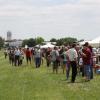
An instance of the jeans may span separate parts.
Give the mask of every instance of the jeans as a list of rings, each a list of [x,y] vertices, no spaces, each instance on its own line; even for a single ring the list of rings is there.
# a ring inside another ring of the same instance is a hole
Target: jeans
[[[84,65],[84,74],[89,80],[91,75],[90,65]]]
[[[91,64],[90,69],[90,79],[93,79],[93,66]]]
[[[18,65],[19,67],[19,56],[17,55],[15,55],[15,66]]]
[[[35,58],[36,68],[40,67],[41,63],[41,58],[39,57],[37,57]]]

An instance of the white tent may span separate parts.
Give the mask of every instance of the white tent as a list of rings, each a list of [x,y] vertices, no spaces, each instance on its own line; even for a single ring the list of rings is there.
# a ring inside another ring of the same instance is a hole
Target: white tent
[[[100,45],[100,37],[97,38],[89,42],[93,47],[99,47]]]
[[[53,48],[56,46],[49,43],[48,43],[45,45],[41,46],[41,48],[49,48],[47,47]]]
[[[95,39],[90,42],[91,43],[100,43],[100,37],[99,37]]]
[[[90,41],[86,41],[80,42],[80,45],[86,44],[84,43],[87,42],[92,46],[96,48],[100,47],[100,37],[97,38]]]
[[[38,48],[41,46],[39,45],[34,46]]]
[[[87,42],[90,43],[92,41],[83,41],[79,43],[81,44],[79,45],[83,45]]]

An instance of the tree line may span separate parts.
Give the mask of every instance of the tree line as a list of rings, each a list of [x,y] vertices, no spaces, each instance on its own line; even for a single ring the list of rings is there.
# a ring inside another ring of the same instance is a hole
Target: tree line
[[[69,37],[65,37],[67,38],[61,38],[59,39],[53,38],[49,41],[52,42],[56,42],[57,47],[58,46],[63,45],[69,45],[78,41],[77,40],[76,38]],[[28,45],[30,47],[37,46],[35,45],[42,44],[45,40],[41,37],[37,37],[36,39],[32,38],[23,40],[22,46],[25,47],[23,46]]]
[[[27,45],[30,47],[33,47],[39,44],[42,44],[45,40],[45,39],[41,37],[38,37],[36,38],[24,39],[22,43],[22,47],[26,47],[24,46]],[[57,38],[53,38],[49,41],[52,42],[56,42],[57,47],[58,46],[63,45],[69,45],[75,42],[77,42],[77,39],[76,38],[68,37],[64,37],[66,38],[55,39]],[[0,48],[4,47],[5,40],[1,37],[0,38]]]
[[[4,40],[1,36],[0,39],[0,51],[1,49],[4,45]]]

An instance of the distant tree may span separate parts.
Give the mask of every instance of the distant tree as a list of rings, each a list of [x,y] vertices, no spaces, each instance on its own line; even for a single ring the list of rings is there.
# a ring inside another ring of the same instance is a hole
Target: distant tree
[[[0,39],[0,50],[4,45],[4,40],[1,36]]]
[[[25,45],[28,45],[28,40],[26,39],[24,39],[22,43],[22,47],[25,47]]]
[[[57,42],[57,39],[53,38],[49,41],[52,42]]]
[[[37,37],[36,39],[36,43],[39,44],[43,43],[44,41],[45,40],[41,37]]]
[[[32,38],[28,39],[23,40],[22,46],[25,47],[25,45],[29,45],[27,46],[32,47],[36,45],[36,40]]]
[[[63,39],[64,43],[64,44],[69,45],[78,41],[77,40],[76,38],[68,37],[69,38],[65,38]]]
[[[4,45],[5,48],[9,47],[9,43],[8,43]]]
[[[69,37],[65,37],[67,38],[62,38],[57,40],[57,44],[58,46],[63,45],[69,45],[78,41],[77,40],[76,38]]]
[[[58,39],[57,42],[57,46],[60,46],[64,44],[63,39]]]
[[[83,42],[85,40],[83,39],[82,39],[77,42]]]
[[[35,46],[36,44],[36,40],[32,38],[31,37],[28,41],[28,46],[31,47]]]

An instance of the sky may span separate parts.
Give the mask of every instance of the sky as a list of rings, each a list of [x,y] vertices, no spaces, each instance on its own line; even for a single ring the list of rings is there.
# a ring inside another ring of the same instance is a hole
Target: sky
[[[39,36],[43,37],[45,40],[49,40],[52,38],[56,38],[58,39],[64,37],[74,37],[78,39],[92,40],[100,36],[100,0],[0,0],[0,36],[6,38],[6,35],[7,31],[11,31],[13,35],[12,36],[13,39],[20,39],[31,38],[35,38]]]

